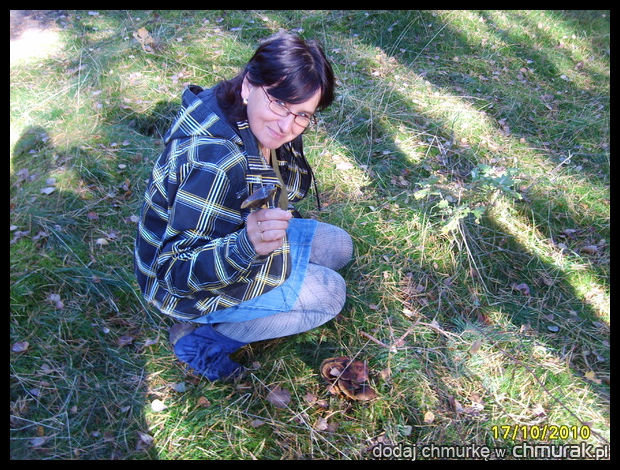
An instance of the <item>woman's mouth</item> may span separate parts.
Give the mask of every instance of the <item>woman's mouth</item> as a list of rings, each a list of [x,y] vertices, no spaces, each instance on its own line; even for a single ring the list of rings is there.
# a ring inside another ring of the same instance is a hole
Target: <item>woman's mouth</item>
[[[284,137],[284,135],[280,133],[269,127],[267,127],[268,130],[272,137],[278,140],[282,140]]]

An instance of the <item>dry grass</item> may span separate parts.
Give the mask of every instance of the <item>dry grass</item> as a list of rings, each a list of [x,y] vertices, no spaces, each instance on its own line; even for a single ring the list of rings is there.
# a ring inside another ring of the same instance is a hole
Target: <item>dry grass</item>
[[[607,445],[610,437],[609,270],[609,12],[353,11],[154,12],[59,12],[46,14],[50,43],[43,56],[12,55],[11,70],[11,378],[11,458],[22,459],[372,459],[374,446],[390,444],[482,445],[509,449],[524,438],[504,439],[500,427],[556,425],[590,430],[589,445]],[[319,214],[310,199],[301,206],[302,213],[348,228],[355,242],[355,261],[342,272],[348,283],[348,301],[337,321],[299,336],[249,345],[237,357],[251,372],[236,383],[212,383],[188,374],[175,359],[165,334],[170,323],[143,303],[133,279],[132,247],[142,192],[183,86],[189,82],[208,86],[232,74],[249,58],[259,39],[282,27],[322,40],[339,79],[338,99],[306,139],[307,154],[317,174],[324,208]],[[344,354],[367,361],[379,399],[369,403],[353,403],[329,394],[317,370],[323,358]],[[145,52],[132,34],[144,26],[158,42],[154,53]],[[266,398],[277,387],[290,391],[291,400],[281,409]],[[583,436],[569,435],[553,444],[583,442]]]

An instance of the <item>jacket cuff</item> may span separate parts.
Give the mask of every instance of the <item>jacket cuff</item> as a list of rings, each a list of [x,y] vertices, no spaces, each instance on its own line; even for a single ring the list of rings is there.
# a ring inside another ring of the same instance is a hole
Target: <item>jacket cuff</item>
[[[240,255],[245,258],[250,265],[262,264],[268,256],[261,256],[255,251],[254,247],[250,241],[247,234],[247,228],[241,229],[237,238],[237,243]]]

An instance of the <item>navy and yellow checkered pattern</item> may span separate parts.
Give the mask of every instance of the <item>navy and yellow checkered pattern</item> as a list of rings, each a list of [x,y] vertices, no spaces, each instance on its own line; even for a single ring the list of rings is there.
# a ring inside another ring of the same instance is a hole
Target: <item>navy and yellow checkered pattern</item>
[[[190,320],[256,297],[282,284],[290,273],[290,246],[286,238],[281,248],[264,257],[258,256],[248,238],[245,223],[249,212],[240,208],[240,203],[260,185],[275,184],[281,192],[282,186],[274,171],[259,154],[256,142],[246,122],[238,124],[236,130],[227,122],[212,91],[190,86],[183,93],[181,110],[164,138],[166,147],[155,164],[145,192],[135,247],[135,273],[145,299],[157,307],[161,312],[179,319]],[[309,189],[311,172],[304,158],[300,138],[278,149],[277,156],[290,203],[304,197]]]

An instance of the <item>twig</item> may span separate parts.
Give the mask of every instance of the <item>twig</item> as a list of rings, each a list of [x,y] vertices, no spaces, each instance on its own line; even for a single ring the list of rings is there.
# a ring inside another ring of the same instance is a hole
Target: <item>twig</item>
[[[411,326],[400,338],[395,341],[390,345],[387,344],[377,339],[371,335],[360,330],[360,335],[372,341],[381,346],[391,350],[395,350],[397,348],[402,346],[405,338],[414,330]],[[420,322],[416,322],[416,326],[417,324]]]
[[[390,349],[392,347],[375,338],[371,335],[362,331],[360,331],[360,335],[363,336],[368,339],[383,347]]]

